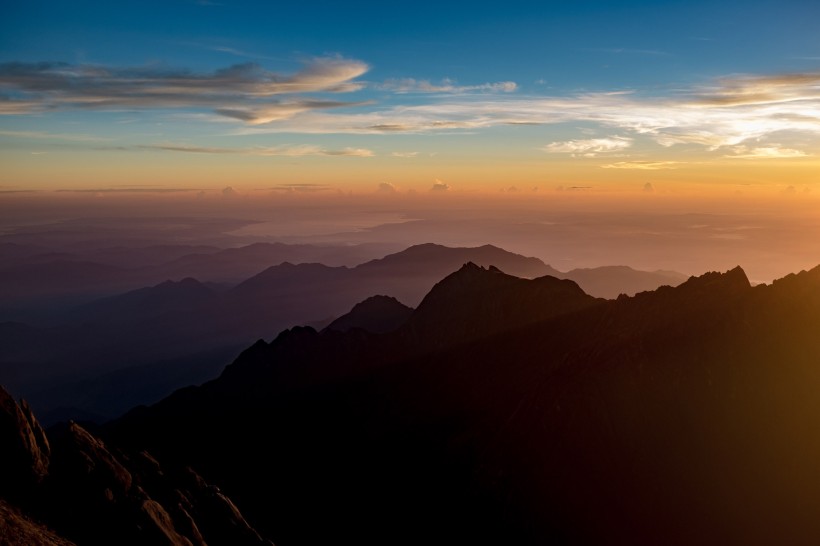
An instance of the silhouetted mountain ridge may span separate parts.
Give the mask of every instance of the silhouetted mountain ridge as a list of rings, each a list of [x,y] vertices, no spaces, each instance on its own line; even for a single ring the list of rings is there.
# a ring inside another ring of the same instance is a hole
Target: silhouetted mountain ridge
[[[391,296],[377,295],[366,299],[353,307],[350,312],[331,322],[326,329],[344,332],[354,328],[360,328],[373,333],[384,333],[396,330],[406,322],[413,313],[413,309],[404,305]]]
[[[177,393],[152,407],[135,411],[108,429],[111,440],[193,463],[231,490],[253,520],[283,544],[318,544],[355,537],[360,544],[471,543],[559,544],[620,543],[643,544],[814,543],[820,532],[817,520],[820,444],[814,440],[820,423],[820,376],[816,368],[820,358],[820,268],[753,288],[741,268],[692,278],[683,285],[607,301],[591,299],[570,282],[549,278],[525,280],[468,264],[438,284],[405,325],[393,333],[341,332],[294,328],[249,348],[215,381]],[[276,449],[265,449],[267,438],[276,438]],[[328,526],[311,526],[319,518]]]

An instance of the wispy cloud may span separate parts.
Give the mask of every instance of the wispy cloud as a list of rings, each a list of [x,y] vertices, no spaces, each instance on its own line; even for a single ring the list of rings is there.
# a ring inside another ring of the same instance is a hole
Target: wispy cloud
[[[681,162],[675,161],[621,161],[609,164],[601,165],[602,168],[613,169],[654,170],[675,169],[681,165]]]
[[[739,76],[719,80],[715,86],[703,88],[695,103],[711,106],[726,106],[786,103],[796,101],[815,100],[820,98],[820,73],[797,73],[768,76]]]
[[[170,193],[191,192],[200,191],[199,188],[97,188],[95,189],[60,189],[55,191],[59,193],[92,193],[96,194],[115,193]]]
[[[379,89],[392,91],[396,93],[447,93],[458,94],[475,92],[494,93],[510,93],[516,91],[518,86],[515,82],[510,81],[506,81],[473,85],[458,85],[455,81],[448,79],[444,79],[438,84],[432,83],[428,80],[419,80],[411,78],[404,78],[402,79],[394,79],[388,80],[377,86]]]
[[[321,184],[303,183],[295,183],[293,184],[280,184],[272,188],[275,191],[280,191],[290,193],[296,192],[299,193],[310,193],[331,190],[330,186]]]
[[[625,54],[649,56],[667,56],[670,54],[666,51],[651,49],[631,48],[625,47],[611,47],[607,48],[585,48],[584,51],[612,54]]]
[[[662,96],[622,91],[555,96],[519,95],[513,81],[461,86],[450,79],[436,83],[413,79],[390,80],[375,87],[394,93],[389,104],[358,101],[347,102],[309,95],[313,93],[342,93],[362,89],[364,83],[356,80],[369,69],[365,62],[337,57],[322,57],[307,62],[303,69],[289,75],[271,72],[254,63],[239,64],[206,74],[157,66],[125,68],[57,63],[0,63],[0,114],[39,113],[68,108],[110,110],[135,109],[173,109],[175,114],[242,123],[230,135],[274,133],[311,134],[423,134],[441,132],[474,132],[498,126],[545,125],[576,123],[594,127],[598,134],[614,134],[619,136],[554,142],[543,148],[546,152],[583,155],[615,153],[627,149],[636,141],[668,147],[683,145],[724,156],[754,158],[807,156],[806,139],[820,136],[820,72],[759,75],[736,75]],[[401,99],[407,92],[420,94],[403,103]],[[342,149],[343,155],[367,155],[367,150],[351,153]],[[625,161],[621,168],[645,168]],[[243,152],[228,151],[215,153],[265,153],[259,150]],[[330,149],[318,155],[332,155]]]
[[[254,63],[237,64],[208,74],[156,66],[123,68],[94,65],[75,65],[64,63],[0,63],[0,90],[6,98],[0,101],[0,113],[23,113],[48,109],[71,108],[112,110],[126,108],[181,108],[208,107],[220,114],[251,123],[263,123],[283,119],[308,110],[330,108],[347,105],[340,102],[299,99],[277,100],[271,97],[317,92],[341,93],[359,90],[364,85],[354,80],[370,68],[364,62],[336,57],[313,58],[298,72],[288,75],[271,72]]]
[[[470,95],[433,98],[425,104],[399,106],[352,113],[325,113],[313,110],[301,114],[296,121],[290,119],[267,125],[260,132],[342,133],[357,134],[426,133],[442,131],[474,131],[501,125],[575,123],[583,122],[619,132],[626,139],[640,137],[666,147],[684,144],[703,147],[707,151],[718,151],[755,141],[760,146],[769,146],[766,140],[777,139],[786,147],[799,150],[798,136],[820,135],[820,74],[742,76],[719,80],[713,85],[680,90],[671,96],[655,97],[626,92],[604,93],[587,93],[564,97],[533,97]],[[550,151],[582,154],[583,140],[580,145],[556,143]],[[592,149],[584,153],[601,153],[611,149],[602,143],[599,152]],[[257,132],[252,127],[237,131],[242,134]],[[625,140],[614,145],[625,147]]]
[[[810,155],[800,150],[784,148],[776,146],[757,147],[737,146],[732,148],[733,154],[726,155],[723,157],[742,159],[782,159],[807,157]]]
[[[593,157],[600,153],[619,152],[632,146],[632,139],[619,136],[612,137],[578,140],[573,140],[561,142],[554,142],[543,147],[543,150],[550,153],[568,153],[576,156]]]
[[[23,138],[43,140],[51,139],[58,140],[89,142],[96,141],[103,141],[108,139],[86,134],[57,133],[38,131],[1,130],[0,131],[0,136],[5,136],[17,138]]]
[[[237,107],[217,108],[215,112],[223,116],[246,122],[251,125],[266,124],[275,121],[287,119],[301,113],[316,110],[360,105],[364,103],[356,103],[333,101],[304,100],[298,101],[272,103],[259,107]]]
[[[231,154],[261,156],[286,156],[290,157],[313,156],[336,156],[371,157],[375,155],[373,151],[368,149],[347,147],[340,149],[328,149],[313,145],[278,146],[270,147],[228,148],[194,146],[179,144],[156,144],[136,146],[140,149],[156,150],[188,153],[211,154]]]
[[[413,151],[415,152],[393,152],[392,151],[391,156],[395,157],[404,158],[413,158],[418,156],[418,152]]]

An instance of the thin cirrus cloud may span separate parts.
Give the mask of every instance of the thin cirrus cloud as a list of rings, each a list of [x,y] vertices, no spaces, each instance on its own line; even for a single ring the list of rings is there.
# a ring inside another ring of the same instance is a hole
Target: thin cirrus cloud
[[[349,105],[343,102],[296,99],[280,101],[270,97],[318,92],[341,93],[356,91],[365,85],[354,80],[370,69],[366,63],[339,57],[313,58],[299,71],[290,75],[283,75],[266,70],[256,63],[238,64],[209,73],[200,73],[154,66],[129,68],[61,63],[0,63],[0,113],[21,114],[68,108],[111,110],[127,108],[154,109],[207,107],[222,115],[250,123],[263,123],[283,119],[308,110],[332,108]]]
[[[86,134],[56,133],[41,131],[0,130],[0,136],[19,138],[45,140],[59,140],[85,142],[102,141],[107,139]]]
[[[576,123],[591,124],[618,137],[557,141],[544,148],[548,152],[573,154],[579,157],[625,151],[636,138],[665,147],[683,145],[738,158],[806,158],[805,142],[820,135],[820,73],[737,75],[662,96],[649,96],[634,92],[583,93],[563,96],[519,95],[513,81],[461,86],[449,79],[436,83],[413,79],[390,80],[372,87],[394,93],[390,104],[361,101],[350,102],[305,96],[310,93],[345,93],[364,89],[365,83],[356,80],[370,68],[365,62],[339,57],[322,57],[307,61],[302,69],[290,74],[273,73],[252,62],[205,73],[154,66],[128,68],[60,63],[0,63],[0,114],[18,115],[66,109],[108,110],[137,109],[175,109],[179,115],[203,115],[202,109],[217,114],[209,118],[240,123],[230,134],[290,133],[297,134],[417,134],[441,132],[475,132],[495,127]],[[401,103],[402,95],[416,93],[411,103]]]
[[[605,153],[622,151],[632,146],[632,139],[618,136],[613,137],[578,140],[573,140],[561,142],[554,142],[543,147],[543,150],[550,153],[566,153],[588,157],[593,157],[601,153]]]
[[[795,73],[770,76],[740,76],[718,80],[717,85],[703,88],[696,98],[696,102],[712,106],[722,106],[768,104],[774,102],[785,102],[811,100],[817,100],[820,95],[820,74],[814,73]]]
[[[518,87],[516,83],[511,81],[506,81],[473,85],[457,85],[452,79],[444,79],[438,84],[432,83],[428,80],[419,80],[411,78],[404,78],[400,79],[390,79],[376,86],[377,88],[390,91],[401,94],[408,93],[445,93],[458,94],[475,92],[498,93],[510,93],[516,91]]]
[[[193,146],[177,144],[159,144],[155,145],[146,145],[138,146],[139,149],[155,150],[175,152],[207,154],[230,154],[260,156],[282,156],[291,157],[314,156],[337,156],[360,157],[371,157],[375,155],[373,151],[368,149],[347,147],[340,149],[328,149],[313,145],[237,148],[228,148]]]
[[[733,154],[728,154],[724,156],[728,158],[743,159],[769,159],[792,158],[802,158],[810,155],[800,150],[785,148],[775,145],[772,146],[758,147],[737,146],[733,148]]]
[[[612,169],[652,170],[677,169],[681,164],[681,162],[675,161],[621,161],[609,164],[601,165],[601,168]]]
[[[260,128],[259,132],[339,133],[358,134],[424,133],[443,131],[472,131],[501,126],[587,122],[626,134],[623,138],[643,137],[661,146],[692,145],[714,152],[754,141],[768,147],[766,139],[820,135],[820,73],[758,76],[740,76],[718,80],[714,86],[686,88],[670,96],[643,96],[633,92],[586,93],[562,97],[479,95],[433,97],[426,103],[350,113],[325,113],[312,110],[299,116]],[[580,154],[613,151],[601,142],[585,151],[558,144],[552,150]],[[248,126],[235,132],[241,134],[258,132]],[[625,148],[626,140],[613,144]],[[780,142],[787,146],[799,145]]]

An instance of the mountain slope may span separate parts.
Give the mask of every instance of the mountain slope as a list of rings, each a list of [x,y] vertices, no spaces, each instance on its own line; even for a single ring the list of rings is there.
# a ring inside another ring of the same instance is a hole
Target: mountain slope
[[[0,484],[0,540],[5,544],[71,544],[63,536],[81,545],[99,545],[150,546],[158,544],[173,546],[211,545],[270,546],[246,521],[233,502],[216,487],[208,484],[190,468],[164,468],[146,451],[126,454],[113,448],[74,422],[45,434],[24,400],[20,405],[0,386],[0,437],[6,454],[0,467],[3,480]],[[59,532],[59,536],[40,523],[36,523],[28,516],[33,516]]]
[[[148,447],[167,457],[187,457],[228,487],[247,508],[249,516],[282,544],[322,544],[333,537],[309,523],[320,517],[340,540],[355,538],[361,544],[395,543],[638,544],[814,543],[820,534],[817,520],[820,446],[815,432],[820,426],[820,335],[820,268],[754,288],[739,268],[691,279],[680,286],[575,308],[539,319],[517,304],[508,307],[530,317],[505,330],[506,320],[492,320],[500,306],[482,307],[468,291],[443,293],[441,309],[460,309],[477,324],[496,324],[473,337],[452,336],[443,344],[410,329],[426,305],[419,306],[409,324],[392,334],[342,333],[295,329],[246,350],[218,381],[180,392],[153,407],[134,412],[108,429],[112,441]],[[495,271],[469,268],[488,288],[483,297],[505,303],[519,300],[504,288],[515,283]],[[454,318],[443,313],[439,323],[430,315],[430,331],[448,331]],[[277,442],[275,451],[264,449],[259,430]]]

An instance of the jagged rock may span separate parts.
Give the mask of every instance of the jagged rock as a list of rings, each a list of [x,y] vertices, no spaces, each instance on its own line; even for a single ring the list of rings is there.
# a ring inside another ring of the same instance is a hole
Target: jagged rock
[[[147,526],[150,543],[163,546],[193,546],[191,541],[177,532],[171,517],[160,504],[155,501],[150,499],[145,499],[140,506],[141,513],[148,522]]]
[[[92,435],[79,425],[73,422],[68,425],[68,433],[62,442],[60,471],[61,477],[77,484],[87,490],[96,490],[107,497],[117,498],[122,496],[130,490],[132,483],[132,475],[108,449],[103,442]]]
[[[0,386],[0,440],[2,459],[0,463],[0,493],[16,496],[24,494],[44,479],[48,473],[50,457],[50,447],[44,431],[24,400],[19,406],[8,392]]]
[[[193,546],[208,546],[196,523],[186,508],[184,508],[182,503],[178,503],[173,511],[174,517],[174,521],[180,532],[190,540]]]
[[[50,529],[26,516],[18,509],[0,498],[0,544],[10,546],[74,546],[74,543],[59,536]]]
[[[239,546],[263,546],[271,544],[269,541],[263,540],[257,531],[249,525],[239,510],[228,497],[224,495],[218,487],[209,484],[192,469],[188,468],[183,473],[195,520],[200,521],[200,527],[203,535],[209,544],[229,544]]]
[[[178,475],[166,473],[156,459],[145,450],[129,457],[110,446],[73,421],[57,432],[52,453],[49,440],[26,403],[19,405],[0,387],[0,437],[3,441],[2,494],[21,499],[27,508],[63,535],[83,545],[104,546],[115,544],[122,546],[246,546],[268,545],[248,523],[230,499],[190,470]],[[4,505],[1,510],[4,516],[0,530],[0,544],[70,544],[17,516],[14,507]]]

